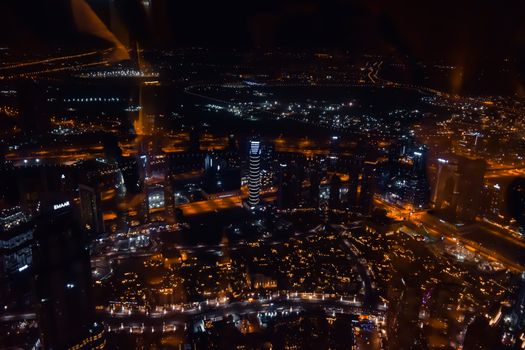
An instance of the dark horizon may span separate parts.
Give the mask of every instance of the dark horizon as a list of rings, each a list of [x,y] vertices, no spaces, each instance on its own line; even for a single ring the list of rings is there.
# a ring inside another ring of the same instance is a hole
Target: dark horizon
[[[117,1],[114,1],[113,20],[118,17],[118,24],[112,25],[128,32],[130,40],[137,41],[150,48],[184,47],[199,46],[214,48],[236,48],[247,50],[262,48],[314,48],[369,53],[406,55],[415,60],[443,59],[455,64],[476,61],[522,58],[525,47],[525,24],[515,14],[525,10],[523,2],[511,1],[503,6],[495,2],[451,1],[430,2],[404,1],[400,3],[333,0],[326,1],[312,0],[305,2],[292,1],[236,2],[223,3],[207,1],[176,2],[164,0],[141,1],[137,0]],[[81,43],[85,48],[87,36],[78,32],[73,19],[70,0],[52,0],[44,2],[33,0],[7,0],[0,4],[0,44],[23,48],[29,44],[52,48],[57,46],[74,47]],[[107,25],[111,16],[103,0],[87,0],[93,9]],[[93,40],[93,46],[100,42]]]

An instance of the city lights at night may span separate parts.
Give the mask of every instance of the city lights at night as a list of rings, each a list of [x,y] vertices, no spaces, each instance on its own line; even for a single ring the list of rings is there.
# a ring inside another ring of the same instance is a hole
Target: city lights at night
[[[478,350],[525,349],[525,25],[521,18],[525,2],[426,1],[286,0],[231,2],[151,0],[4,0],[0,6],[0,349],[147,349]]]

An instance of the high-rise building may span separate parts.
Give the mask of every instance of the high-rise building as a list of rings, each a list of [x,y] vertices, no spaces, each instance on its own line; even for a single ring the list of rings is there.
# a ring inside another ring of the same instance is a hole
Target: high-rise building
[[[278,190],[277,207],[281,209],[282,207],[283,209],[285,205],[286,193],[288,191],[285,191],[286,187],[287,167],[289,166],[285,163],[281,163],[280,165],[279,163],[278,176]]]
[[[166,222],[171,223],[175,222],[175,200],[173,191],[173,187],[170,181],[166,181],[164,185],[164,190],[165,190],[164,194],[165,202],[165,218]]]
[[[50,129],[49,104],[46,100],[47,95],[46,88],[47,86],[32,80],[28,80],[21,86],[18,95],[19,101],[21,130],[28,136],[45,134]],[[38,123],[34,121],[38,119]]]
[[[433,197],[433,201],[436,209],[440,209],[452,217],[453,219],[465,222],[470,222],[474,220],[480,209],[484,175],[487,165],[485,161],[481,159],[472,159],[459,156],[449,159],[438,159],[438,172],[437,181]]]
[[[4,146],[0,146],[0,168],[1,168],[5,167],[7,163],[6,160],[6,147]]]
[[[38,211],[40,195],[49,192],[58,191],[73,195],[76,189],[75,178],[75,168],[67,165],[61,165],[41,164],[35,160],[31,161],[25,160],[21,166],[11,167],[5,168],[0,170],[0,183],[5,184],[10,184],[10,186],[3,185],[0,189],[0,197],[5,197],[9,203],[20,204],[23,211],[31,215],[35,215]]]
[[[415,151],[411,157],[413,163],[410,171],[406,178],[406,182],[403,193],[403,201],[410,204],[415,208],[427,208],[430,197],[430,191],[427,174],[427,149],[425,146],[421,146]]]
[[[146,156],[143,154],[139,160],[135,157],[122,157],[118,164],[125,186],[127,192],[136,194],[141,192],[143,188],[145,175],[144,172],[146,161]]]
[[[309,199],[311,203],[314,207],[318,207],[319,205],[320,187],[321,181],[321,177],[318,171],[314,169],[310,172],[310,176],[309,180],[310,182],[309,195]]]
[[[525,179],[521,177],[515,179],[509,184],[506,197],[507,207],[507,211],[511,218],[515,220],[518,226],[523,235],[525,232]]]
[[[339,209],[341,206],[341,180],[339,176],[335,174],[331,177],[330,183],[330,187],[329,208],[332,209]]]
[[[390,179],[399,175],[400,175],[400,166],[399,159],[404,152],[406,148],[399,142],[401,141],[396,141],[391,144],[388,149],[388,158],[386,166],[386,175],[388,179]]]
[[[512,320],[515,329],[516,328],[523,329],[525,326],[525,272],[521,274],[520,283],[517,294],[515,296],[511,312]]]
[[[369,160],[363,162],[363,171],[358,203],[361,211],[365,213],[370,213],[373,208],[373,198],[376,191],[377,182],[378,164],[377,160],[375,161],[367,161]]]
[[[388,201],[401,205],[419,209],[427,208],[430,200],[430,191],[427,173],[427,156],[428,150],[426,146],[420,144],[414,140],[407,138],[402,138],[392,143],[388,150],[388,159],[381,164],[378,183],[382,196]]]
[[[188,151],[191,152],[198,152],[200,149],[200,137],[201,137],[199,129],[196,127],[192,127],[190,131],[189,132],[189,140]]]
[[[222,192],[238,192],[240,189],[241,176],[236,154],[236,152],[209,152],[204,159],[204,180],[203,187],[206,193],[210,195]]]
[[[485,179],[482,194],[482,207],[481,215],[486,219],[504,226],[508,225],[523,232],[523,218],[518,222],[519,216],[523,216],[523,202],[520,206],[519,193],[520,195],[520,187],[514,186],[520,182],[523,183],[523,179],[512,177],[514,176],[502,176],[504,177],[490,178]]]
[[[349,174],[348,191],[347,200],[348,198],[348,205],[351,207],[358,205],[359,186],[362,179],[362,174],[364,157],[360,154],[357,154],[349,160],[349,166],[348,170]]]
[[[239,151],[238,150],[237,140],[234,134],[230,134],[228,137],[228,143],[227,150],[231,152]]]
[[[34,235],[33,256],[33,268],[34,290],[40,334],[40,339],[45,349],[101,349],[105,347],[104,326],[95,320],[94,308],[91,298],[91,272],[89,254],[86,242],[86,236],[81,228],[76,215],[73,200],[67,196],[51,195],[42,201],[40,217],[36,219],[36,227]]]
[[[101,207],[101,203],[100,194],[93,188],[87,185],[79,184],[79,194],[80,200],[79,204],[80,210],[80,223],[82,228],[87,232],[94,235],[98,235],[104,231],[103,217]]]
[[[501,342],[509,347],[514,346],[512,349],[519,348],[523,349],[525,346],[525,342],[522,335],[525,328],[525,272],[522,272],[519,281],[519,285],[510,307],[504,311],[503,323],[501,324],[503,332],[503,336],[501,338]]]
[[[260,201],[261,179],[261,141],[252,138],[249,142],[249,163],[248,186],[249,193],[248,202],[248,206],[252,209],[258,205]]]
[[[289,164],[284,163],[280,163],[279,166],[278,180],[279,184],[277,199],[277,206],[282,209],[285,208],[291,208],[296,207],[299,203],[301,199],[301,182],[298,176],[300,172],[296,163],[291,161]]]
[[[331,137],[329,142],[330,154],[332,156],[331,159],[336,159],[337,155],[340,153],[341,147],[341,139],[339,136],[335,135]]]
[[[0,277],[9,275],[26,270],[31,265],[32,261],[31,243],[33,239],[34,227],[33,223],[27,215],[17,206],[0,211]]]

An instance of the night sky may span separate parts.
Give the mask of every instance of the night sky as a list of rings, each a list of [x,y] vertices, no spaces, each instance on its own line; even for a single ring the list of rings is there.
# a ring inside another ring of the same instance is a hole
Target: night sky
[[[461,64],[474,61],[500,59],[506,57],[522,57],[525,46],[525,22],[521,16],[525,11],[524,1],[414,1],[372,1],[320,0],[298,1],[294,0],[238,1],[203,1],[151,0],[151,11],[148,15],[138,0],[113,0],[123,21],[133,37],[150,47],[175,47],[199,45],[220,48],[233,47],[251,49],[259,47],[297,47],[337,49],[361,53],[383,53],[405,55],[418,59],[433,59],[442,58]],[[23,47],[53,47],[57,45],[92,45],[95,41],[76,33],[68,0],[3,0],[0,5],[1,29],[0,44]],[[97,9],[103,8],[107,0],[87,0]]]

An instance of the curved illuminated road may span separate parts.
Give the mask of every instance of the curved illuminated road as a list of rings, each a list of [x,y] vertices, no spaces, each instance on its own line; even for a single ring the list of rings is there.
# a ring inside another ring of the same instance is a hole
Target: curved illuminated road
[[[138,325],[153,332],[165,330],[165,325],[183,325],[186,320],[195,318],[212,319],[232,314],[242,315],[256,313],[275,315],[286,315],[320,306],[328,313],[339,313],[370,316],[380,318],[384,317],[387,308],[383,305],[374,309],[363,306],[361,302],[354,298],[350,299],[313,293],[293,293],[285,295],[273,294],[277,296],[250,301],[237,301],[229,302],[225,300],[214,300],[188,304],[184,306],[175,306],[169,310],[151,312],[128,309],[124,311],[113,312],[106,310],[100,312],[109,328],[115,330]]]

